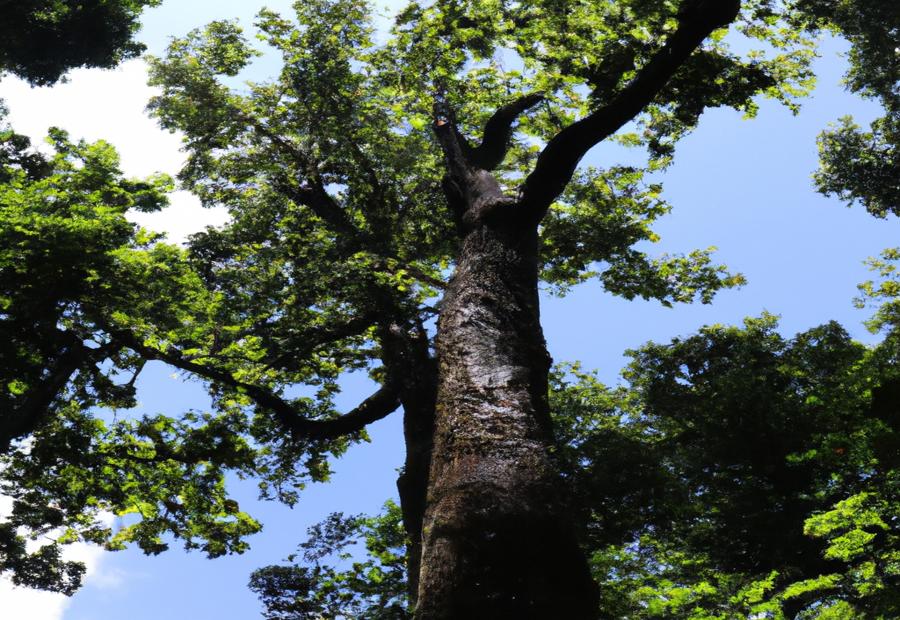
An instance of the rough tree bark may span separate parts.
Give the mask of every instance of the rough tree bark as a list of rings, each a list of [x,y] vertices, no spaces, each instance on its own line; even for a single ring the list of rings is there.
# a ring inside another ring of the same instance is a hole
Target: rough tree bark
[[[565,500],[551,452],[552,438],[547,392],[550,361],[539,322],[537,221],[522,217],[523,210],[503,194],[489,172],[451,160],[447,194],[458,218],[462,236],[456,271],[442,300],[437,336],[438,384],[433,451],[423,530],[422,556],[416,618],[594,618],[596,604],[595,587],[573,533],[564,516]]]
[[[417,617],[424,618],[501,617],[532,618],[590,618],[594,611],[594,587],[582,555],[563,516],[559,479],[550,454],[551,434],[547,395],[547,375],[550,363],[539,323],[535,227],[501,223],[475,227],[464,239],[458,269],[445,298],[438,334],[439,379],[434,452],[428,496]]]

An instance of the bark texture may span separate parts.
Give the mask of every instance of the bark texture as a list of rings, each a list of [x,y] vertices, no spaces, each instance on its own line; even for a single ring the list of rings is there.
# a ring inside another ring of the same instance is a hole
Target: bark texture
[[[433,453],[424,522],[422,560],[416,618],[593,618],[595,614],[595,587],[564,513],[564,497],[551,453],[551,432],[547,398],[549,360],[539,320],[537,281],[537,225],[515,218],[515,205],[507,203],[499,210],[488,205],[477,188],[470,188],[458,266],[442,303],[437,336],[438,384]]]

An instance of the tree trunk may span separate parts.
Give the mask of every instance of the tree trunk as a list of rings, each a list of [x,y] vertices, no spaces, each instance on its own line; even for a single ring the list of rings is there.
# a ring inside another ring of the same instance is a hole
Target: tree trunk
[[[404,412],[403,420],[406,455],[404,466],[397,481],[404,526],[409,541],[407,551],[408,590],[413,606],[417,600],[421,554],[422,527],[425,508],[427,485],[432,453],[437,377],[435,360],[430,354],[428,336],[423,327],[419,326],[416,330],[403,336],[392,361],[403,374],[403,387],[399,396]]]
[[[564,515],[565,495],[551,453],[552,439],[547,397],[549,358],[540,326],[537,284],[537,226],[492,218],[491,223],[477,222],[463,236],[457,270],[443,299],[437,335],[438,387],[433,451],[423,532],[423,545],[416,618],[558,618],[575,619],[596,617],[596,592],[587,565]]]
[[[408,539],[407,558],[408,591],[411,603],[415,605],[417,600],[421,567],[423,519],[425,510],[428,475],[431,457],[431,432],[433,428],[434,399],[429,405],[417,410],[409,408],[404,404],[404,432],[406,439],[407,453],[403,470],[397,481],[404,526]]]

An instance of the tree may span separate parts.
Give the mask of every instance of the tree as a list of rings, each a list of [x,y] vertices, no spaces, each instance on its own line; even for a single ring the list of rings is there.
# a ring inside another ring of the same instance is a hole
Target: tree
[[[137,229],[123,217],[128,210],[153,211],[165,207],[172,180],[161,176],[144,180],[124,179],[118,168],[118,157],[109,144],[72,143],[64,132],[51,129],[49,137],[56,154],[48,157],[30,149],[30,141],[4,124],[0,126],[0,337],[5,345],[0,360],[0,411],[0,454],[10,455],[14,442],[35,440],[33,454],[47,459],[45,475],[61,475],[60,484],[71,484],[69,476],[92,466],[78,457],[80,436],[70,430],[123,437],[128,424],[108,429],[85,414],[90,407],[128,407],[134,405],[134,381],[119,386],[109,378],[118,375],[118,366],[134,366],[131,356],[112,343],[99,344],[92,338],[97,328],[89,317],[112,300],[124,301],[144,291],[144,280],[165,262],[167,271],[173,267],[171,248],[150,247],[159,237]],[[54,1],[0,2],[4,18],[0,28],[0,74],[7,71],[36,85],[52,85],[75,67],[110,67],[140,54],[145,47],[133,40],[141,9],[159,4],[159,0],[80,3]],[[15,584],[71,594],[80,586],[84,565],[62,560],[61,545],[72,540],[64,537],[29,553],[24,532],[36,538],[66,524],[66,509],[29,495],[27,482],[17,488],[13,471],[5,471],[4,487],[18,495],[12,515],[0,524],[0,572],[10,572]],[[120,466],[120,482],[138,479],[152,468],[153,459],[147,459],[141,474]],[[184,490],[192,486],[190,472],[171,472],[173,488]],[[80,515],[77,508],[68,511],[75,524],[93,526],[88,509]],[[109,542],[109,530],[81,531],[83,538]],[[93,454],[100,468],[116,467],[111,453]],[[192,488],[215,486],[222,479],[207,474],[208,479]],[[241,521],[242,534],[256,530],[256,524],[246,519]],[[149,251],[131,255],[126,259],[129,248]],[[134,506],[126,500],[118,506],[123,511]],[[88,498],[81,491],[71,490],[83,502]],[[0,101],[0,123],[7,113]],[[230,544],[220,535],[219,549]],[[42,445],[41,435],[53,437]]]
[[[663,346],[649,345],[637,353],[628,373],[637,394],[640,424],[654,457],[649,457],[671,478],[662,486],[657,485],[639,505],[643,512],[636,540],[600,548],[596,556],[619,595],[631,600],[626,617],[690,618],[700,608],[710,617],[742,617],[766,612],[783,618],[817,617],[839,599],[874,617],[890,617],[897,612],[862,599],[850,588],[821,587],[853,573],[819,538],[815,525],[832,507],[865,491],[890,504],[896,467],[897,419],[884,404],[897,379],[893,364],[897,352],[890,339],[870,350],[852,341],[840,326],[832,323],[807,331],[788,341],[774,333],[772,317],[749,321],[744,329],[711,327],[692,337]],[[885,556],[895,544],[888,541]]]
[[[56,82],[70,69],[81,67],[111,68],[126,59],[138,56],[146,48],[132,39],[139,27],[138,18],[144,8],[158,5],[161,0],[107,0],[100,2],[76,2],[72,0],[1,0],[0,11],[4,17],[0,30],[0,72],[10,72],[36,85],[48,85]]]
[[[322,523],[310,528],[308,540],[301,545],[303,560],[311,565],[271,566],[255,571],[249,586],[266,602],[268,620],[292,620],[297,618],[342,617],[393,620],[410,617],[406,564],[407,541],[402,512],[395,503],[388,501],[383,514],[373,518],[348,517],[336,512]],[[322,561],[330,558],[345,562],[353,557],[346,549],[360,541],[364,543],[368,558],[364,561],[354,561],[348,571],[337,570]]]
[[[655,237],[649,225],[668,208],[645,177],[670,163],[676,141],[696,124],[705,107],[726,105],[753,113],[753,96],[766,93],[789,105],[808,88],[812,50],[807,31],[833,21],[810,20],[802,5],[708,0],[570,3],[441,2],[404,9],[387,43],[374,44],[367,6],[354,0],[298,2],[296,24],[264,10],[259,26],[286,63],[278,80],[239,92],[224,86],[255,54],[232,23],[215,23],[172,44],[166,58],[153,61],[153,82],[163,90],[150,106],[165,127],[184,131],[189,160],[179,179],[206,202],[230,208],[232,224],[195,236],[186,252],[127,236],[100,257],[127,275],[100,269],[81,280],[115,282],[111,295],[61,294],[53,303],[59,329],[96,349],[122,352],[107,365],[72,368],[64,381],[89,381],[87,394],[60,394],[39,363],[18,394],[53,393],[43,417],[21,410],[36,443],[14,450],[6,476],[21,506],[59,506],[53,524],[70,526],[70,534],[117,545],[135,539],[150,552],[162,550],[166,531],[215,553],[235,550],[253,525],[223,494],[220,474],[227,468],[262,477],[263,492],[293,501],[298,484],[327,477],[327,459],[363,436],[366,425],[402,407],[408,457],[398,485],[409,546],[410,595],[421,618],[461,616],[594,617],[597,596],[560,483],[547,393],[549,362],[541,332],[536,292],[539,280],[560,291],[595,275],[612,292],[664,301],[710,300],[716,290],[742,281],[711,262],[707,252],[652,259],[632,246]],[[119,372],[138,371],[143,360],[160,360],[208,382],[217,413],[183,420],[147,419],[109,427],[89,412],[92,393]],[[576,169],[588,149],[607,138],[648,150],[647,166]],[[365,367],[380,388],[349,414],[335,412],[332,402],[340,373]],[[116,535],[92,524],[91,516],[105,506],[143,518]],[[733,23],[770,51],[742,56],[729,51],[724,28]],[[70,470],[59,456],[59,439],[80,448]],[[27,340],[20,358],[39,359],[40,340]],[[152,484],[157,474],[172,482],[184,474],[187,487]],[[70,484],[87,467],[89,483]]]

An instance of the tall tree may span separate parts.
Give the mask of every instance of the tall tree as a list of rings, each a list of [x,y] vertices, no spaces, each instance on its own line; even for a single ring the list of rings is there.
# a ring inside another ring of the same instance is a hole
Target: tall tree
[[[222,494],[221,472],[228,467],[261,476],[265,493],[293,501],[298,484],[327,477],[327,454],[339,454],[373,422],[402,407],[408,458],[398,484],[409,549],[410,592],[418,617],[499,616],[588,618],[596,614],[597,594],[568,513],[569,494],[561,481],[546,390],[550,363],[541,331],[537,293],[540,280],[558,291],[595,276],[613,293],[672,301],[710,300],[716,290],[742,282],[711,262],[707,252],[652,258],[632,246],[656,238],[649,225],[668,208],[645,177],[670,163],[676,141],[694,127],[706,107],[727,105],[753,114],[755,95],[767,94],[789,105],[810,86],[812,47],[795,6],[761,0],[649,0],[515,3],[448,0],[404,9],[385,44],[373,41],[369,7],[359,0],[318,0],[296,4],[295,22],[264,10],[258,22],[267,42],[284,56],[279,78],[238,91],[225,86],[256,54],[233,24],[219,22],[172,43],[166,57],[152,61],[153,83],[163,91],[150,105],[164,127],[183,131],[189,160],[179,179],[208,205],[226,205],[233,216],[230,225],[195,236],[186,252],[127,236],[101,254],[107,266],[83,274],[83,283],[114,282],[113,294],[82,295],[61,290],[52,307],[66,318],[54,326],[91,350],[116,351],[112,366],[74,367],[59,381],[118,384],[110,373],[139,369],[142,360],[160,360],[207,381],[217,414],[178,421],[156,418],[127,424],[101,425],[89,411],[91,392],[53,397],[51,415],[33,415],[12,399],[36,439],[30,450],[15,449],[6,474],[22,506],[59,506],[54,523],[113,546],[135,539],[149,552],[162,550],[166,531],[214,554],[236,549],[253,524]],[[647,150],[647,165],[577,169],[588,150],[606,139]],[[340,373],[365,367],[379,388],[347,414],[335,411],[332,400]],[[144,518],[116,535],[91,523],[90,515],[105,506]],[[742,55],[729,50],[725,29],[732,24],[764,49]],[[14,389],[21,395],[55,387],[38,362],[32,378]],[[81,446],[70,469],[52,442]],[[40,340],[27,340],[20,359],[39,359]],[[23,302],[17,288],[3,286],[12,308]],[[86,466],[93,471],[87,482],[72,483]]]
[[[707,36],[736,16],[737,6],[698,7],[679,18],[671,7],[635,5],[634,25],[676,28],[671,41],[662,45],[631,41],[636,65],[617,69],[609,92],[584,93],[565,83],[568,77],[589,78],[559,41],[538,42],[553,31],[591,27],[590,21],[620,19],[618,12],[566,17],[542,6],[509,8],[509,22],[497,20],[497,6],[409,7],[387,46],[373,46],[363,4],[340,2],[297,5],[298,25],[264,12],[259,25],[286,60],[281,79],[241,97],[217,83],[216,74],[236,74],[251,54],[232,26],[220,23],[175,44],[167,58],[154,65],[154,81],[164,92],[151,106],[165,125],[187,133],[191,159],[181,178],[208,202],[230,205],[235,219],[230,229],[197,237],[193,248],[211,267],[210,282],[257,317],[249,327],[271,359],[260,371],[288,373],[279,383],[320,381],[331,368],[309,368],[310,355],[283,355],[290,343],[319,344],[318,357],[376,357],[382,386],[362,408],[335,420],[350,432],[403,404],[409,453],[399,490],[410,536],[423,550],[411,554],[418,613],[423,617],[453,617],[465,614],[589,617],[594,613],[593,585],[568,523],[553,461],[546,383],[549,362],[539,324],[536,287],[542,262],[562,274],[549,280],[577,281],[594,261],[607,260],[614,266],[604,275],[610,288],[626,294],[688,299],[736,282],[708,264],[704,254],[654,263],[629,247],[649,234],[645,223],[661,211],[652,188],[639,187],[640,171],[614,168],[577,178],[553,216],[544,217],[567,186],[582,155],[649,105]],[[740,105],[773,80],[763,71],[714,49],[708,54],[747,79],[709,96],[713,103],[730,96]],[[658,109],[670,126],[650,131],[658,145],[695,120],[705,102],[672,90]],[[269,405],[302,438],[330,437],[297,415],[297,406],[278,398]],[[525,134],[547,143],[543,151],[533,151],[520,139],[511,146],[512,128],[520,116]],[[145,351],[215,380],[210,371],[165,352]],[[527,70],[503,69],[502,47],[516,50]],[[439,315],[433,354],[425,324],[434,313]],[[445,285],[446,264],[455,267],[452,279]],[[585,118],[565,128],[580,109]],[[633,82],[625,74],[643,64]],[[255,245],[263,252],[239,256]],[[542,241],[537,227],[547,221]],[[440,292],[439,308],[429,303]]]

